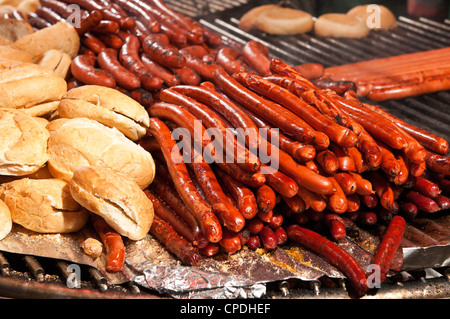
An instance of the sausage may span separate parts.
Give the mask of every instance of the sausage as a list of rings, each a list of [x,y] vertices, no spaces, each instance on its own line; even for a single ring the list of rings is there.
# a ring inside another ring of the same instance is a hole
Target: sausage
[[[170,70],[155,62],[145,53],[144,53],[140,55],[141,60],[149,72],[156,76],[157,77],[163,80],[165,84],[169,87],[178,85],[182,82],[180,82],[180,77],[176,74]]]
[[[200,153],[193,148],[192,149],[192,156],[189,165],[193,170],[199,184],[205,195],[206,199],[211,206],[213,211],[219,219],[222,225],[232,232],[238,232],[245,226],[245,221],[243,216],[235,206],[231,204],[227,197],[224,193],[213,171],[207,162],[206,163]]]
[[[106,271],[111,272],[117,272],[121,271],[124,265],[125,259],[125,247],[121,235],[109,226],[104,219],[97,215],[91,213],[91,222],[94,229],[97,234],[98,234],[106,249],[106,256],[107,260],[106,267]]]
[[[256,92],[266,98],[277,102],[278,104],[272,102],[270,106],[278,111],[278,113],[285,113],[286,117],[291,117],[300,128],[301,126],[308,136],[312,134],[315,140],[317,134],[312,124],[309,124],[314,117],[309,115],[312,111],[312,107],[285,89],[257,75],[246,72],[240,72],[233,75],[236,80],[244,86],[249,89]],[[249,109],[260,116],[265,117],[251,109]],[[327,131],[326,136],[334,136]],[[354,136],[354,142],[356,142],[356,136]],[[270,119],[266,118],[266,120],[270,122]],[[283,130],[283,127],[278,127]],[[308,140],[304,141],[301,142],[308,142]],[[305,116],[308,120],[304,119]],[[234,99],[236,97],[232,95]]]
[[[274,130],[266,121],[249,111],[244,109],[244,113],[246,113],[256,126],[260,132],[266,132],[269,143],[273,140],[278,141],[279,148],[284,151],[290,155],[296,160],[300,162],[306,162],[310,161],[315,158],[316,154],[315,148],[311,145],[292,140],[290,138],[279,132],[279,130]]]
[[[361,265],[348,253],[333,242],[315,232],[297,225],[290,225],[286,230],[289,238],[293,241],[301,245],[315,253],[321,256],[334,266],[344,273],[348,279],[352,287],[357,295],[362,296],[369,289],[365,272]]]
[[[261,232],[264,227],[264,224],[260,219],[256,218],[251,218],[253,219],[249,219],[246,224],[246,227],[252,235],[256,235],[260,232]]]
[[[235,163],[244,170],[251,172],[255,172],[259,170],[260,162],[258,158],[247,150],[244,146],[240,145],[232,133],[228,128],[226,124],[215,111],[187,96],[178,92],[171,88],[169,88],[162,91],[160,95],[160,99],[165,102],[178,104],[184,107],[195,116],[202,121],[206,128],[210,128],[217,129],[221,135],[222,139],[218,143],[222,142],[222,146],[228,157],[233,158]]]
[[[26,20],[33,28],[38,30],[51,26],[52,24],[44,19],[43,19],[40,17],[34,12],[29,12],[27,15]]]
[[[208,257],[212,257],[218,254],[220,250],[220,246],[216,243],[212,243],[210,242],[204,247],[199,249],[199,253],[204,256]]]
[[[108,47],[118,50],[121,48],[124,43],[122,39],[116,34],[111,33],[107,34],[105,34],[99,33],[94,35]]]
[[[412,188],[423,195],[434,199],[435,198],[441,194],[441,190],[439,187],[439,185],[423,177],[415,177],[414,182],[414,184]]]
[[[397,175],[393,177],[390,178],[390,181],[394,183],[396,185],[401,185],[405,184],[408,179],[409,175],[409,168],[407,162],[408,162],[404,154],[400,154],[396,156],[395,157],[399,165],[400,169]]]
[[[347,150],[347,154],[351,157],[355,165],[355,171],[358,173],[362,173],[366,171],[370,168],[363,155],[357,147],[352,147],[345,149]]]
[[[269,223],[266,225],[275,230],[278,227],[282,226],[284,220],[283,215],[283,214],[274,211],[274,212],[271,218],[270,219]]]
[[[149,36],[145,38],[142,44],[142,48],[146,54],[150,57],[150,59],[168,68],[180,68],[184,66],[186,62],[186,60],[184,56],[170,46],[163,43],[156,41],[153,37]]]
[[[378,106],[366,103],[362,104],[367,108],[368,108],[382,115],[390,120],[403,130],[414,138],[422,145],[427,149],[438,154],[443,155],[447,154],[449,148],[449,144],[447,140],[442,137],[438,135],[429,132],[425,130],[414,125],[408,123],[383,110],[383,109]]]
[[[322,195],[309,190],[299,185],[298,188],[298,196],[313,210],[317,212],[321,212],[322,211],[326,208],[327,204],[323,196]]]
[[[144,191],[147,197],[152,201],[155,214],[160,218],[172,226],[175,231],[189,241],[196,245],[196,241],[195,234],[187,223],[161,200],[147,189]]]
[[[254,188],[261,187],[266,181],[265,175],[259,171],[255,173],[250,173],[252,172],[245,171],[234,163],[232,162],[225,162],[225,160],[222,162],[218,162],[216,163],[219,168],[231,176],[236,180],[240,182],[246,186]]]
[[[289,79],[286,79],[274,77],[269,77],[266,79],[261,79],[256,76],[252,76],[250,85],[252,89],[279,103],[296,114],[297,114],[316,130],[325,133],[331,140],[340,145],[346,147],[351,147],[355,145],[357,140],[357,136],[356,133],[347,128],[340,125],[325,116],[313,106],[309,104],[286,88],[290,85]]]
[[[158,33],[160,30],[160,25],[156,19],[149,11],[143,10],[137,4],[132,1],[118,0],[113,0],[129,14],[136,18],[138,20],[145,24],[148,29],[151,33]]]
[[[309,207],[305,202],[300,196],[296,195],[296,196],[290,198],[284,197],[282,197],[284,202],[285,202],[290,209],[296,214],[299,214],[306,211],[307,207],[308,209]]]
[[[82,45],[90,49],[96,54],[98,54],[102,49],[106,48],[106,45],[98,38],[89,32],[80,35],[80,41]]]
[[[345,195],[350,195],[356,193],[357,188],[357,184],[355,180],[351,174],[346,172],[341,172],[334,174],[334,177],[340,186],[343,191],[344,191]]]
[[[373,194],[373,190],[372,185],[367,179],[365,179],[359,174],[355,172],[350,172],[348,173],[352,176],[356,183],[356,193],[360,195],[368,195]]]
[[[346,229],[345,224],[341,217],[339,215],[331,213],[326,213],[323,218],[324,223],[328,229],[332,238],[337,241],[338,241],[346,237]]]
[[[193,215],[186,206],[181,199],[173,186],[168,183],[168,181],[163,181],[160,177],[156,176],[150,188],[154,192],[179,216],[188,224],[192,231],[194,235],[194,239],[193,241],[194,245],[200,248],[204,246],[208,242],[202,232],[197,221]],[[160,173],[160,170],[157,171]]]
[[[401,169],[401,168],[400,164],[390,148],[383,143],[379,143],[379,146],[382,152],[382,160],[380,168],[382,169],[387,176],[395,177],[396,176],[400,173]]]
[[[328,196],[327,205],[327,209],[335,213],[340,214],[341,214],[347,211],[348,207],[348,203],[347,198],[344,192],[337,181],[336,180],[333,176],[330,176],[329,179],[333,184],[336,190],[333,194]]]
[[[435,198],[434,199],[438,204],[438,205],[440,208],[442,210],[450,208],[450,198],[446,196],[440,194]]]
[[[258,209],[255,195],[251,190],[239,182],[235,180],[230,176],[219,169],[218,168],[215,172],[226,188],[237,204],[237,206],[242,215],[247,219],[251,219],[256,216]]]
[[[418,208],[414,203],[410,202],[401,202],[400,205],[400,211],[401,215],[410,220],[414,219],[418,214]],[[443,208],[440,205],[441,209]]]
[[[269,50],[265,45],[260,42],[253,40],[249,40],[243,47],[241,53],[243,58],[245,62],[262,76],[266,76],[271,74],[270,67]]]
[[[209,29],[205,27],[203,27],[203,35],[205,39],[206,44],[210,45],[208,46],[216,47],[220,46],[222,43],[222,39],[220,35]]]
[[[227,229],[224,229],[222,238],[219,242],[219,244],[222,249],[222,251],[226,252],[228,254],[232,254],[240,250],[241,248],[241,240],[238,233],[233,232]]]
[[[355,172],[356,171],[356,167],[352,157],[348,155],[346,149],[336,144],[332,143],[331,142],[329,149],[332,153],[333,152],[337,159],[339,163],[339,169],[343,171],[351,171]]]
[[[283,132],[299,141],[307,143],[312,142],[314,138],[313,132],[309,129],[305,131],[305,126],[300,126],[292,119],[291,112],[284,112],[280,106],[263,98],[245,87],[222,69],[217,69],[217,70],[214,76],[214,82],[224,93],[242,106],[269,122],[276,127],[280,128]]]
[[[137,88],[137,89],[130,91],[130,97],[131,97],[139,103],[145,107],[148,107],[154,101],[153,94],[150,92],[146,90],[141,87]]]
[[[94,56],[82,55],[78,55],[72,60],[71,67],[71,72],[74,78],[80,81],[85,84],[95,85],[99,85],[112,88],[116,86],[116,81],[110,74],[103,70],[95,67],[96,58]]]
[[[257,215],[256,214],[257,218],[258,218],[265,223],[269,223],[273,215],[273,210],[271,211],[265,212],[258,210]]]
[[[380,279],[382,283],[385,280],[389,271],[391,264],[397,251],[400,246],[403,236],[405,230],[406,224],[405,220],[401,216],[396,215],[392,219],[386,229],[377,248],[373,261],[373,263],[380,267]]]
[[[326,174],[333,175],[336,173],[339,168],[339,162],[337,158],[334,153],[329,150],[323,150],[325,151],[318,152],[316,155],[315,159],[318,164]]]
[[[99,23],[99,24],[92,28],[92,31],[98,33],[102,33],[107,34],[109,33],[118,34],[120,30],[120,27],[118,23],[114,21],[106,20],[101,20]]]
[[[138,53],[140,46],[139,41],[137,37],[131,34],[126,34],[123,32],[119,32],[125,42],[121,49],[119,53],[119,60],[122,65],[137,76],[138,76],[141,82],[142,87],[146,90],[151,91],[155,91],[159,90],[162,86],[163,82],[160,78],[155,77],[148,72],[145,66],[140,59]]]
[[[257,189],[255,193],[257,204],[258,209],[263,212],[267,212],[272,211],[276,204],[276,195],[274,191],[270,186],[266,185],[263,185]]]
[[[150,229],[150,233],[158,239],[167,249],[181,260],[185,265],[196,266],[200,263],[201,257],[199,253],[197,248],[192,245],[191,243],[181,236],[177,234],[175,230],[166,222],[157,216],[154,216],[154,219]]]
[[[80,25],[78,26],[74,26],[76,31],[80,34],[80,35],[90,31],[94,31],[96,27],[100,24],[103,18],[101,11],[97,10],[93,10],[89,12],[88,12],[87,16],[80,20]]]
[[[427,167],[426,163],[425,161],[419,163],[409,162],[409,171],[410,175],[414,177],[418,177],[422,175],[425,171]]]
[[[191,19],[186,16],[181,15],[177,13],[167,6],[164,1],[158,0],[149,0],[148,3],[152,6],[154,11],[158,12],[158,11],[163,13],[169,17],[174,22],[172,23],[178,24],[182,27],[187,30],[188,40],[194,43],[200,43],[204,42],[203,29],[200,24],[195,23],[195,21]]]
[[[224,47],[219,49],[216,55],[215,59],[216,63],[223,67],[228,74],[232,75],[237,72],[246,71],[246,68],[242,62],[238,59],[241,54],[238,50],[228,47]]]
[[[52,24],[56,24],[56,23],[61,21],[65,21],[65,20],[62,16],[57,13],[46,7],[40,6],[38,6],[35,11],[35,12],[37,15],[39,17],[51,23]]]
[[[368,195],[363,195],[360,197],[361,201],[367,208],[372,209],[376,207],[378,205],[379,201],[378,196],[374,194],[370,194]]]
[[[359,211],[358,213],[357,211],[357,217],[356,222],[361,225],[368,226],[372,226],[376,224],[377,220],[377,214],[373,212],[363,212]]]
[[[208,240],[212,242],[219,242],[222,236],[222,228],[217,218],[209,205],[201,196],[190,178],[186,167],[182,160],[181,155],[179,159],[175,150],[179,149],[172,137],[171,132],[165,124],[161,120],[151,117],[150,122],[149,131],[157,140],[160,145],[170,174],[174,182],[174,186],[184,202],[196,219],[203,233]]]
[[[358,135],[358,140],[356,144],[356,148],[363,154],[365,159],[367,163],[372,169],[376,169],[381,165],[382,157],[381,149],[378,144],[370,134],[369,134],[363,127]]]
[[[322,64],[318,63],[304,63],[306,64],[302,64],[293,66],[293,68],[297,71],[304,77],[310,80],[316,79],[321,77],[323,75],[324,71],[324,67]]]
[[[420,193],[416,191],[411,190],[406,193],[405,199],[411,202],[416,205],[419,210],[428,213],[434,213],[440,210],[442,210],[441,209],[435,200]]]
[[[258,129],[252,120],[243,110],[230,100],[219,93],[201,86],[184,85],[180,85],[173,88],[173,90],[190,97],[210,107],[220,114],[236,128],[241,128],[244,132],[246,140],[246,144],[250,150],[257,150],[259,145],[259,138]]]
[[[277,239],[277,245],[280,246],[284,244],[288,241],[288,237],[286,231],[283,227],[278,227],[274,229],[274,233]]]
[[[395,149],[402,149],[408,146],[407,142],[405,139],[404,135],[395,124],[391,122],[383,116],[364,107],[360,102],[343,98],[333,92],[330,91],[326,93],[337,102],[338,102],[342,110],[353,117],[357,122],[361,124],[364,128],[371,136]]]
[[[278,240],[274,232],[270,227],[266,226],[264,226],[260,233],[258,235],[264,248],[267,250],[271,250],[275,249],[278,245]]]
[[[250,237],[246,244],[248,248],[254,250],[258,249],[261,245],[261,241],[259,237],[260,236],[254,235]]]
[[[427,154],[426,161],[426,165],[429,169],[439,173],[441,173],[445,175],[450,175],[450,157],[434,153],[435,152],[428,151]]]
[[[371,182],[376,194],[380,201],[381,206],[385,208],[386,210],[391,211],[393,210],[394,196],[393,190],[386,178],[376,171],[371,171],[373,172],[368,172],[368,178],[370,182]]]
[[[181,84],[190,85],[198,85],[200,84],[202,79],[201,78],[199,74],[192,69],[188,67],[184,66],[185,67],[177,68],[172,68],[171,70],[176,74],[179,76]]]
[[[107,72],[112,75],[115,80],[117,85],[127,90],[132,90],[137,89],[140,85],[140,81],[138,77],[134,74],[121,65],[117,57],[117,51],[113,49],[109,48],[105,48],[98,54],[97,61],[101,69],[105,70]]]
[[[347,211],[345,212],[354,212],[359,210],[361,205],[361,203],[360,196],[356,194],[349,194],[351,195],[346,195],[347,203]]]

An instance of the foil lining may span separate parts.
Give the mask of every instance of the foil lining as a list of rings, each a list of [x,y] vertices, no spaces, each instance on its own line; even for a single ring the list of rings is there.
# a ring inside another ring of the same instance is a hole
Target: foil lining
[[[86,227],[80,232],[69,234],[40,234],[27,230],[15,224],[12,232],[0,242],[0,250],[9,252],[60,259],[97,268],[111,284],[119,284],[130,281],[164,295],[182,299],[209,298],[259,298],[265,295],[267,283],[277,282],[292,279],[299,279],[303,281],[312,281],[325,277],[344,280],[346,276],[321,257],[298,245],[291,244],[268,251],[261,249],[255,251],[244,248],[232,255],[220,254],[212,258],[203,258],[199,266],[189,267],[182,265],[178,259],[170,253],[154,238],[150,234],[138,242],[125,239],[126,253],[126,265],[121,273],[109,273],[105,271],[106,258],[105,253],[95,259],[85,254],[80,245],[83,240],[90,237],[98,238],[92,228]],[[404,271],[446,266],[450,265],[450,230],[448,226],[448,216],[444,216],[439,220],[418,219],[414,226],[408,224],[408,231],[404,237],[403,248],[399,250],[398,255],[400,268],[395,271]],[[347,237],[337,244],[348,252],[364,267],[370,265],[379,242],[378,237],[348,221],[347,228]],[[416,246],[419,240],[424,240],[428,245]]]

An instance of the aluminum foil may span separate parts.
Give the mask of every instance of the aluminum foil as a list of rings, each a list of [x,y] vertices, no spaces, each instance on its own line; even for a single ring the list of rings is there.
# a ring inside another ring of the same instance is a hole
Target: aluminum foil
[[[176,298],[259,298],[265,295],[267,283],[277,282],[292,279],[298,279],[308,282],[325,277],[337,279],[345,279],[345,275],[321,257],[298,245],[291,244],[268,251],[261,249],[255,251],[244,248],[232,255],[220,254],[212,258],[204,258],[198,267],[189,267],[182,265],[178,259],[170,253],[155,239],[150,234],[138,242],[125,239],[126,253],[126,264],[122,272],[114,274],[105,271],[106,258],[104,254],[95,259],[85,254],[79,243],[89,237],[98,238],[93,229],[88,226],[76,233],[68,234],[40,234],[29,231],[18,225],[14,225],[12,232],[0,242],[0,250],[16,253],[60,259],[97,268],[112,285],[131,281],[162,294]],[[407,227],[402,248],[398,253],[400,267],[397,271],[413,270],[450,265],[450,230],[448,226],[449,216],[444,216],[440,219],[419,219]],[[352,255],[364,268],[370,264],[379,242],[378,237],[348,221],[347,228],[347,237],[338,243],[341,247]],[[421,240],[423,245],[417,245]]]

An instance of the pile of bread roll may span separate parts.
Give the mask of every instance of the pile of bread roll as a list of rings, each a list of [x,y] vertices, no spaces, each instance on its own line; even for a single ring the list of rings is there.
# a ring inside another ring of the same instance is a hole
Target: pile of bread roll
[[[239,28],[245,31],[253,29],[257,29],[270,34],[287,35],[299,34],[311,32],[319,36],[328,37],[336,37],[359,38],[367,36],[371,30],[387,30],[396,26],[396,19],[393,13],[387,7],[380,5],[360,5],[353,8],[346,13],[329,13],[321,15],[316,19],[310,14],[301,10],[285,7],[278,5],[269,4],[255,7],[244,14],[240,19],[239,24]]]
[[[78,231],[88,223],[90,214],[100,215],[117,233],[133,240],[140,240],[149,232],[153,219],[153,205],[143,191],[154,180],[155,166],[151,154],[135,142],[146,134],[146,128],[149,124],[149,115],[143,106],[117,90],[93,85],[88,85],[68,90],[66,79],[72,58],[76,56],[80,43],[79,35],[70,24],[62,22],[41,30],[22,35],[17,39],[0,47],[0,240],[9,234],[14,223],[33,231],[41,233],[64,233]]]

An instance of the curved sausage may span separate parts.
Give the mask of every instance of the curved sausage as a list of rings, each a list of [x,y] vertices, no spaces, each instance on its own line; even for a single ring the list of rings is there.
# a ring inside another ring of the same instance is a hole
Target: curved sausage
[[[127,90],[132,90],[137,89],[140,85],[140,81],[138,77],[134,74],[121,65],[118,59],[117,55],[117,51],[111,48],[105,48],[98,54],[97,61],[100,67],[101,68],[113,76],[116,81],[116,84],[123,88]]]
[[[243,47],[241,53],[243,58],[246,63],[258,72],[261,76],[266,76],[271,74],[270,67],[269,50],[265,45],[260,42],[253,40],[249,40]]]
[[[71,72],[74,78],[80,81],[85,84],[98,85],[112,88],[116,86],[116,81],[110,74],[105,71],[101,69],[95,68],[95,64],[96,60],[95,56],[85,55],[78,55],[72,60],[71,67]]]

